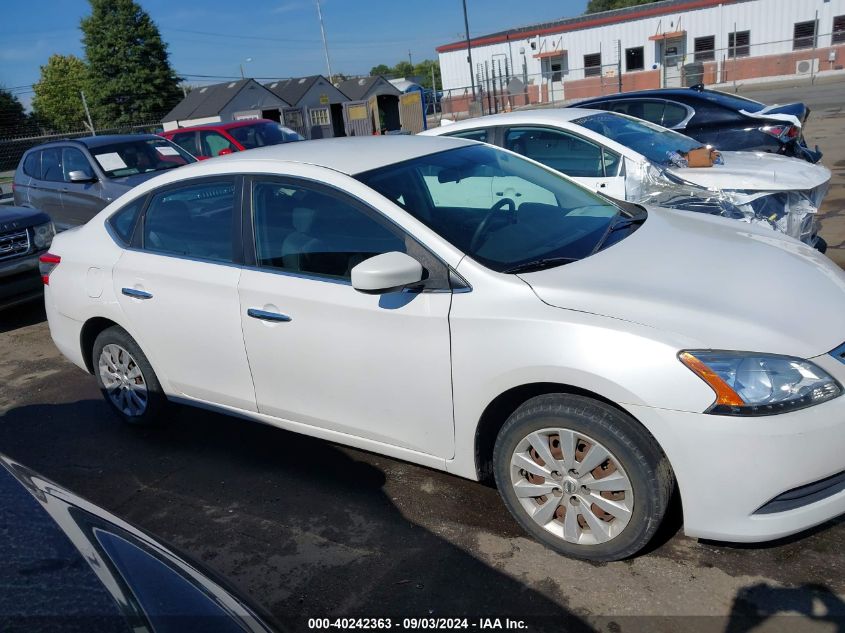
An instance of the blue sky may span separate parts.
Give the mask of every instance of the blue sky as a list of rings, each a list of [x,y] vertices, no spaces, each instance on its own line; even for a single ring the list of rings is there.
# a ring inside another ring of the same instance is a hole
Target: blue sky
[[[257,0],[234,2],[230,0],[139,0],[162,30],[175,69],[191,83],[209,83],[198,75],[219,76],[225,78],[240,76],[239,64],[243,62],[247,76],[273,78],[327,73],[314,0]],[[408,57],[409,48],[414,61],[436,57],[435,46],[462,38],[464,28],[461,0],[432,0],[413,2],[406,0],[321,0],[333,72],[364,74],[380,62],[390,65]],[[82,55],[79,20],[90,11],[87,0],[11,0],[4,3],[0,34],[0,85],[12,89],[27,106],[32,94],[27,87],[38,80],[40,66],[54,53]],[[582,14],[587,0],[540,1],[524,4],[510,0],[467,0],[471,35],[476,36],[511,27]]]

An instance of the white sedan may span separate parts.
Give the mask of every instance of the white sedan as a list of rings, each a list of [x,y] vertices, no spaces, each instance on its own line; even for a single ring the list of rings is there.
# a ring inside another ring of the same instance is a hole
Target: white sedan
[[[82,227],[58,235],[41,263],[52,340],[70,360],[95,376],[108,404],[128,423],[140,424],[162,419],[167,402],[187,403],[399,458],[475,480],[494,476],[505,504],[529,534],[560,552],[585,559],[608,560],[631,556],[647,544],[660,523],[675,485],[680,491],[687,535],[734,541],[762,541],[795,533],[845,512],[845,347],[845,274],[812,248],[770,230],[717,217],[611,202],[538,164],[492,146],[459,139],[392,137],[329,140],[270,147],[187,166],[138,186]],[[492,189],[501,178],[526,192],[517,202],[489,205],[478,193]],[[750,265],[779,275],[759,275],[751,288],[736,272]],[[784,288],[801,288],[800,302],[784,295]]]
[[[422,132],[427,135],[467,138],[501,146],[551,167],[592,189],[621,200],[720,215],[773,228],[824,251],[827,245],[818,235],[817,211],[829,187],[831,173],[827,168],[798,159],[762,152],[721,152],[721,162],[709,167],[689,167],[683,154],[703,144],[677,132],[622,114],[589,109],[567,108],[529,110],[470,119]],[[489,194],[493,197],[519,197],[522,193],[504,183]]]

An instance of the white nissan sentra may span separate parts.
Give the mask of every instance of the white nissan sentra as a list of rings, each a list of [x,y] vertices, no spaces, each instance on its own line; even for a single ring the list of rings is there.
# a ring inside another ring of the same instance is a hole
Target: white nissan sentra
[[[538,163],[501,149],[467,140],[429,137],[389,137],[328,140],[265,148],[190,165],[139,185],[82,227],[58,235],[42,263],[50,328],[56,345],[71,361],[94,375],[108,403],[130,424],[161,420],[168,402],[185,402],[477,479],[494,476],[505,505],[532,536],[559,552],[586,559],[609,560],[633,555],[653,537],[677,485],[688,535],[730,541],[765,541],[804,530],[845,512],[845,275],[828,259],[796,240],[770,230],[713,216],[611,202]],[[505,203],[494,195],[501,180],[521,196]]]

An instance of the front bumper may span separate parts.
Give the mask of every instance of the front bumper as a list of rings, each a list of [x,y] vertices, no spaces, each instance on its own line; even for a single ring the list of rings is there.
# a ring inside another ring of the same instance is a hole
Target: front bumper
[[[2,309],[25,302],[37,299],[42,296],[43,288],[38,267],[38,257],[40,253],[24,257],[7,260],[0,262],[0,309]]]
[[[683,505],[685,534],[694,537],[736,542],[754,542],[778,539],[813,527],[845,513],[845,489],[830,486],[824,495],[804,495],[795,503],[773,506],[769,503],[789,492],[836,476],[845,470],[845,395],[834,400],[809,408],[781,415],[750,418],[711,415],[658,409],[635,405],[625,407],[649,429],[665,452],[675,473]]]

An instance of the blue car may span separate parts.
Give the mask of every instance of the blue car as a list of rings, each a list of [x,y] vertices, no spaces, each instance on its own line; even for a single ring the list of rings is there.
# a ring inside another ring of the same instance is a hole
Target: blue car
[[[818,162],[822,155],[818,148],[808,148],[802,134],[811,110],[802,103],[771,106],[737,95],[706,89],[700,84],[689,88],[649,90],[608,95],[578,102],[570,106],[605,110],[627,114],[672,129],[681,131],[685,135],[724,151],[763,151],[798,157],[813,163]]]

